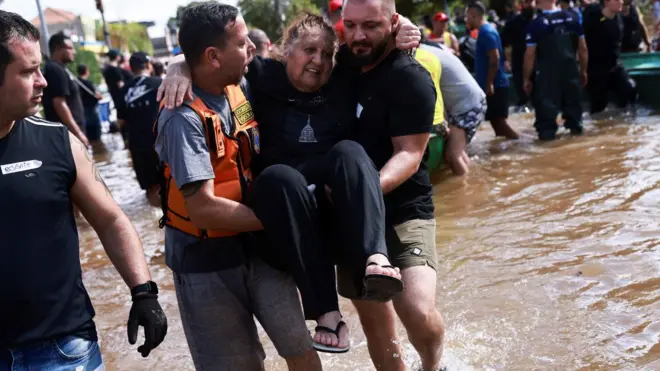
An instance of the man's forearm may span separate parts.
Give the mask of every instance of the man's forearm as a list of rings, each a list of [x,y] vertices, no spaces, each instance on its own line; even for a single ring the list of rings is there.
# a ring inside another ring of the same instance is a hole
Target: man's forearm
[[[499,68],[499,61],[500,57],[495,57],[491,56],[490,55],[489,60],[487,79],[487,84],[490,85],[494,84],[495,77]]]
[[[64,125],[68,128],[70,132],[77,136],[82,132],[80,128],[73,117],[68,105],[64,100],[59,102],[54,102],[53,105],[56,113]]]
[[[583,47],[578,49],[578,55],[580,68],[580,72],[585,73],[587,72],[588,66],[588,52],[586,48],[587,47]]]
[[[389,193],[398,187],[411,177],[418,169],[423,157],[418,154],[405,151],[401,151],[393,155],[393,156],[380,171],[380,182],[382,191],[384,195]]]
[[[116,216],[112,222],[102,229],[97,232],[104,248],[111,261],[129,288],[133,288],[137,285],[145,283],[151,279],[141,242],[136,231],[128,218],[123,213]]]
[[[651,44],[651,38],[650,38],[648,29],[646,26],[642,13],[639,8],[639,7],[636,6],[637,13],[639,21],[639,23],[642,29],[642,35],[644,43],[648,46],[652,45]]]
[[[202,206],[196,206],[196,210],[191,211],[192,207],[188,205],[189,213],[194,224],[199,228],[203,229],[216,230],[240,233],[261,230],[263,229],[261,222],[250,208],[238,202],[224,198],[218,197],[214,197]]]
[[[531,79],[534,67],[535,59],[535,51],[528,48],[525,52],[524,58],[523,71],[523,77],[525,81],[529,80]]]

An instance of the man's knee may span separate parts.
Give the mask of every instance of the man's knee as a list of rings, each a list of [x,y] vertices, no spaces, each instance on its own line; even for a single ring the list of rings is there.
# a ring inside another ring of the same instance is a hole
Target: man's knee
[[[434,303],[422,300],[408,302],[403,313],[401,313],[401,318],[406,322],[414,324],[415,327],[426,328],[436,326],[431,326],[438,320],[439,312]],[[403,319],[407,319],[407,322]]]

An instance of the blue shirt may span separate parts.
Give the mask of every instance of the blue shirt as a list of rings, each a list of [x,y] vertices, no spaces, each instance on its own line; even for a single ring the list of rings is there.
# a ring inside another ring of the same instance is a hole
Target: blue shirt
[[[552,23],[548,22],[548,19],[543,17],[536,17],[528,26],[526,40],[527,46],[534,46],[549,34],[554,33],[556,27],[561,26],[565,27],[566,31],[572,32],[576,34],[580,37],[584,37],[583,31],[580,18],[572,11],[564,11],[560,9],[553,10],[544,10],[542,14],[552,14],[563,11],[565,14],[565,19],[558,18]]]
[[[477,40],[475,60],[475,67],[476,79],[482,89],[486,89],[487,78],[489,66],[489,62],[488,51],[498,48],[500,57],[499,60],[499,67],[493,83],[495,88],[505,87],[509,87],[509,81],[504,66],[505,60],[505,56],[500,36],[495,27],[491,23],[486,23],[480,27]]]

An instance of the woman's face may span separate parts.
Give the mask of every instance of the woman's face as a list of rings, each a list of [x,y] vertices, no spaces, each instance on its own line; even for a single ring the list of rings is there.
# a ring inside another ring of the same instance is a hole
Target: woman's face
[[[334,45],[330,36],[325,34],[321,29],[305,31],[294,44],[286,56],[286,69],[289,79],[294,87],[298,90],[304,92],[316,92],[327,83],[333,66],[334,49]]]

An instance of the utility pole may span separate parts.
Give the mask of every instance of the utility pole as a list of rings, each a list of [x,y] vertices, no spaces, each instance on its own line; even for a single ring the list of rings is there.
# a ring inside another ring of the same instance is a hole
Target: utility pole
[[[110,35],[107,29],[107,27],[104,15],[104,10],[102,0],[96,0],[96,8],[100,11],[102,19],[103,27],[103,31],[105,40],[108,50],[110,50],[111,46]]]
[[[45,16],[44,16],[40,2],[40,0],[36,0],[36,3],[40,20],[41,26],[41,34],[43,41],[44,49],[43,47],[42,53],[46,55],[46,56],[50,56],[50,52],[48,46],[49,35],[48,31],[48,27],[46,23]]]

